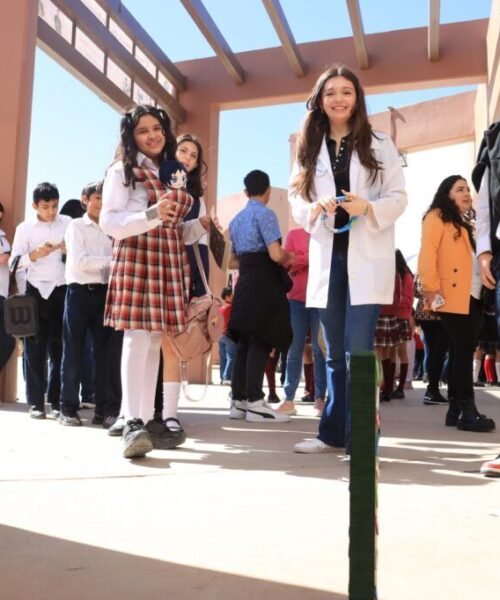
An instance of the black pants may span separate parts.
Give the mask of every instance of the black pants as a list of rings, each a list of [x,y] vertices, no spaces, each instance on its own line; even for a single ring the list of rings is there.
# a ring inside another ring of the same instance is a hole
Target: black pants
[[[449,363],[448,386],[449,394],[459,403],[463,405],[472,400],[474,396],[472,366],[473,358],[481,323],[481,302],[471,296],[469,314],[440,313],[443,324],[448,334],[449,340]]]
[[[37,336],[26,338],[25,343],[25,363],[26,395],[28,404],[43,411],[44,405],[45,380],[44,376],[47,354],[49,359],[47,390],[48,401],[54,410],[59,408],[60,392],[60,372],[62,352],[62,325],[66,285],[56,287],[47,299],[42,298],[37,288],[28,283],[26,293],[32,296],[37,300],[39,313],[39,331]]]
[[[233,370],[231,387],[233,400],[247,400],[250,402],[263,399],[265,396],[262,388],[265,369],[266,365],[271,349],[256,338],[253,334],[249,337],[239,338]]]
[[[63,414],[71,416],[79,409],[78,395],[80,384],[86,333],[90,331],[93,343],[93,354],[95,362],[95,415],[117,417],[120,411],[121,399],[121,385],[120,372],[122,333],[104,325],[103,322],[107,285],[82,285],[73,283],[68,286],[65,303],[63,333],[64,343],[61,376],[62,381],[61,398],[61,410]]]
[[[433,321],[419,321],[424,334],[425,345],[427,350],[427,360],[428,386],[429,391],[437,393],[439,390],[439,383],[449,342],[447,330],[441,320]]]

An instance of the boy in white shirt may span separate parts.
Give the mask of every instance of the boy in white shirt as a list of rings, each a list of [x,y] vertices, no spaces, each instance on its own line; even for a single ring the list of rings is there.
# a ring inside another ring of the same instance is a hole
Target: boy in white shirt
[[[48,353],[49,361],[47,388],[47,397],[52,409],[52,416],[59,417],[60,383],[60,369],[62,350],[62,320],[66,287],[65,282],[63,256],[65,252],[64,235],[71,218],[58,214],[59,193],[56,186],[46,181],[37,185],[33,192],[33,207],[36,212],[34,218],[25,220],[17,226],[12,247],[11,263],[17,256],[21,256],[18,268],[27,272],[26,293],[37,299],[39,315],[39,334],[35,337],[25,338],[25,364],[26,396],[30,409],[30,418],[44,419],[46,415],[44,405],[45,382],[44,373]]]
[[[80,374],[87,330],[91,332],[95,365],[95,415],[91,423],[109,428],[114,422],[119,413],[121,400],[120,366],[122,333],[103,325],[104,311],[112,252],[112,241],[99,227],[99,217],[102,205],[102,182],[87,184],[82,193],[82,202],[88,211],[82,217],[72,220],[66,231],[65,238],[67,252],[66,275],[67,288],[63,327],[63,354],[61,376],[62,380],[60,424],[68,426],[81,426],[81,421],[78,414]]]

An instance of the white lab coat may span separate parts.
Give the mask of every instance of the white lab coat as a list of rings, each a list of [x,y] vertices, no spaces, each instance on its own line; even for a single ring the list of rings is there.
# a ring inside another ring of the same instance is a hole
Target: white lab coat
[[[349,291],[352,305],[375,304],[392,304],[395,275],[395,257],[394,224],[407,206],[404,177],[398,153],[391,139],[386,134],[375,132],[376,137],[372,137],[372,149],[383,170],[379,172],[374,182],[370,180],[369,170],[360,163],[357,153],[353,151],[350,163],[350,191],[371,203],[374,217],[360,216],[349,232],[348,265]],[[310,235],[308,282],[306,300],[307,307],[326,308],[327,304],[333,243],[333,234],[322,225],[319,217],[310,225],[310,213],[317,200],[325,196],[334,197],[342,194],[336,189],[325,138],[318,156],[311,203],[294,193],[291,184],[300,169],[298,162],[294,165],[290,181],[289,198],[294,218]],[[329,217],[330,224],[333,225],[333,217]]]

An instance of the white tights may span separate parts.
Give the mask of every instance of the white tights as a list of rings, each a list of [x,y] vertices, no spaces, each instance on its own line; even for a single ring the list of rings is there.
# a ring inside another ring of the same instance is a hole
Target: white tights
[[[126,330],[124,334],[121,364],[122,396],[122,413],[126,421],[133,418],[141,418],[145,423],[153,417],[154,411],[154,402],[160,355],[162,332],[151,332],[143,330]]]

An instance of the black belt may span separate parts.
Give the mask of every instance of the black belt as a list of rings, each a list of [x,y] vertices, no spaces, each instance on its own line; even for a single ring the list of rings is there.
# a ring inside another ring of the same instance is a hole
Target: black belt
[[[105,291],[109,285],[101,283],[80,284],[76,283],[72,283],[67,286],[71,289],[84,289],[87,291]]]

